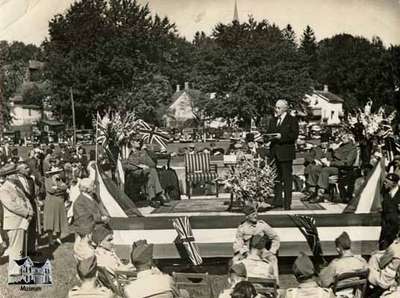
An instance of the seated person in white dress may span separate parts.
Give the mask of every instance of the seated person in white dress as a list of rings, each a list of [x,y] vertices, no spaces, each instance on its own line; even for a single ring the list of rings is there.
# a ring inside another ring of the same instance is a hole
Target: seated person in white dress
[[[245,266],[248,278],[252,277],[259,278],[276,279],[278,283],[278,273],[274,269],[274,263],[267,259],[262,258],[264,249],[265,249],[268,238],[264,235],[260,235],[256,234],[251,238],[250,243],[250,249],[245,259],[241,260],[240,263],[243,263]]]

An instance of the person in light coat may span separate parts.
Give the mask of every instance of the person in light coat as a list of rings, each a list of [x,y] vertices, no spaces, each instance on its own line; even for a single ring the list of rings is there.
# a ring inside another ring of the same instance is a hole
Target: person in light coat
[[[4,210],[3,221],[3,228],[7,233],[9,240],[9,246],[7,251],[10,261],[20,259],[26,256],[26,236],[29,224],[34,214],[32,206],[22,190],[17,185],[18,178],[16,174],[17,172],[17,167],[13,164],[8,164],[0,170],[0,176],[6,176],[6,180],[0,188],[0,200]]]

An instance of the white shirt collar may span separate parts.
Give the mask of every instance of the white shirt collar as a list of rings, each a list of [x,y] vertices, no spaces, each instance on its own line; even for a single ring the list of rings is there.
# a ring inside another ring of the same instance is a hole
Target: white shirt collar
[[[389,193],[392,198],[394,197],[399,189],[399,185],[397,185],[392,189],[391,189]]]

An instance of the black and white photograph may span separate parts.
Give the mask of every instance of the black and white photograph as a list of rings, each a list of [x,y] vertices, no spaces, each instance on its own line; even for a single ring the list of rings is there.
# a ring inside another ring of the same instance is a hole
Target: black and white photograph
[[[400,0],[0,0],[0,297],[11,298],[121,297],[131,298],[400,298]]]

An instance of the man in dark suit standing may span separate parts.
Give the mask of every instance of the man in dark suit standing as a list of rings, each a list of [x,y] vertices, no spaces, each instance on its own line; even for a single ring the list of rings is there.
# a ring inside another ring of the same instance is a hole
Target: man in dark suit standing
[[[389,173],[385,178],[383,185],[382,193],[382,207],[381,228],[381,232],[379,242],[382,245],[390,245],[396,238],[399,232],[399,225],[400,223],[399,218],[400,196],[400,191],[399,183],[400,177],[393,173]]]
[[[272,158],[275,162],[277,173],[277,177],[274,191],[275,195],[273,203],[273,207],[284,207],[285,210],[291,210],[292,192],[292,186],[293,180],[292,173],[293,161],[296,155],[295,149],[295,145],[299,132],[299,127],[297,119],[289,114],[288,111],[289,106],[286,100],[277,100],[275,107],[275,117],[271,122],[268,129],[267,134],[268,139],[271,141],[270,148]],[[282,203],[282,188],[284,192],[284,198]]]

